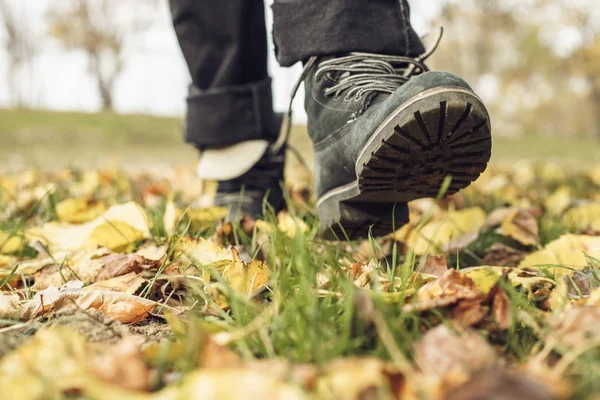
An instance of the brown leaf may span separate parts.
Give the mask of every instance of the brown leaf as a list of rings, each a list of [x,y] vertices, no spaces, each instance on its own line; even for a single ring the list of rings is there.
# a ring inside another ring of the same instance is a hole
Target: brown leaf
[[[483,337],[473,330],[453,331],[445,325],[440,325],[428,331],[416,345],[415,350],[415,362],[424,374],[441,378],[451,378],[455,380],[464,381],[473,373],[490,367],[496,364],[496,353]]]
[[[497,285],[496,285],[490,293],[493,297],[492,304],[492,313],[500,328],[504,330],[508,329],[511,325],[512,321],[511,302],[507,294]]]
[[[317,382],[317,392],[319,398],[336,399],[377,399],[379,395],[392,392],[393,398],[407,398],[409,390],[402,374],[392,366],[378,359],[369,357],[347,358],[335,360],[328,364]]]
[[[460,251],[466,248],[471,244],[476,241],[479,237],[479,231],[473,231],[462,235],[452,240],[448,243],[444,245],[444,251],[447,253],[455,253]]]
[[[513,209],[503,220],[499,230],[500,234],[511,238],[526,246],[539,244],[540,239],[538,223],[534,212],[528,209]]]
[[[150,370],[144,361],[140,348],[144,341],[143,337],[129,336],[119,342],[93,357],[90,363],[90,368],[93,374],[105,382],[125,389],[137,391],[150,391],[151,376]]]
[[[457,387],[447,389],[444,394],[443,398],[450,400],[476,400],[489,398],[493,395],[493,399],[516,399],[539,400],[550,400],[558,398],[541,382],[520,372],[509,371],[504,369],[496,369],[494,368],[477,373],[469,380]]]
[[[483,265],[491,265],[498,266],[515,267],[528,253],[518,250],[512,248],[501,243],[498,242],[493,244],[490,248],[488,252],[482,261]]]
[[[450,310],[450,317],[452,321],[459,326],[466,327],[474,326],[482,322],[484,318],[488,315],[489,310],[488,306],[483,305],[482,299],[475,299],[473,300],[465,300],[459,301],[457,305]]]
[[[201,352],[199,360],[199,367],[202,368],[213,369],[234,368],[243,366],[243,362],[240,356],[225,346],[218,344],[208,336],[204,336],[202,340]]]
[[[434,281],[427,283],[420,288],[417,293],[417,303],[405,305],[403,309],[407,312],[416,311],[414,310],[422,311],[438,307],[444,307],[449,305],[456,304],[459,300],[470,299],[475,299],[483,296],[482,292],[478,289],[473,280],[467,276],[455,270],[448,270],[441,277]]]
[[[580,306],[572,307],[556,317],[552,323],[553,329],[559,337],[560,342],[567,347],[573,348],[582,345],[587,342],[600,339],[600,331],[597,326],[600,326],[600,308],[593,306],[586,306]]]
[[[443,276],[448,269],[447,263],[445,255],[441,255],[437,256],[433,255],[434,256],[427,256],[421,272],[433,275],[440,277]]]
[[[129,274],[119,276],[98,282],[88,286],[83,290],[108,290],[133,294],[144,284],[148,281],[134,272],[130,272]]]
[[[64,307],[69,306],[74,304],[84,310],[91,309],[96,309],[122,323],[135,323],[144,320],[158,303],[141,297],[123,293],[106,290],[83,290],[69,289],[61,291],[55,287],[51,287],[35,295],[34,299],[28,301],[21,305],[20,315],[22,320],[28,320],[45,314],[51,311],[56,311]]]
[[[93,279],[93,282],[97,282],[115,277],[132,273],[138,274],[143,270],[142,265],[144,262],[144,258],[136,254],[111,254],[95,261],[102,264],[102,268]]]

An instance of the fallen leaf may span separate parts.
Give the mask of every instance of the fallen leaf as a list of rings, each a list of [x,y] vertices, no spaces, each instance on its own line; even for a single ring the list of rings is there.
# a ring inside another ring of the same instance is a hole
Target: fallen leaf
[[[571,189],[567,186],[561,186],[549,196],[547,198],[545,201],[545,207],[549,214],[556,216],[560,215],[568,208],[571,203]]]
[[[68,198],[56,204],[56,211],[58,220],[63,222],[78,223],[90,222],[106,211],[106,206],[103,202],[88,198]]]
[[[563,218],[564,224],[577,231],[582,231],[588,229],[596,232],[600,231],[600,203],[589,203],[583,205],[571,208],[565,214]]]
[[[178,242],[173,256],[176,257],[185,256],[198,266],[204,266],[213,264],[219,261],[233,260],[232,252],[214,244],[214,243],[203,238],[195,239],[187,237],[181,237]]]
[[[232,247],[233,260],[229,266],[225,268],[222,274],[223,278],[231,289],[248,297],[252,297],[261,291],[268,284],[270,275],[267,265],[260,261],[254,260],[247,264],[239,258],[239,254],[236,249]]]
[[[484,293],[488,293],[497,283],[505,275],[513,287],[524,289],[528,294],[528,298],[533,298],[536,291],[543,289],[551,290],[556,286],[556,282],[537,273],[526,271],[516,268],[488,266],[479,266],[462,269],[461,272],[472,279],[480,290]]]
[[[8,294],[0,293],[0,319],[9,319],[18,318],[19,314],[19,310],[20,302],[19,296],[15,294]]]
[[[449,211],[439,217],[441,219],[432,221],[426,224],[420,229],[413,230],[408,232],[407,246],[417,255],[430,254],[437,254],[450,242],[468,233],[478,231],[483,225],[485,221],[485,214],[481,208],[476,207],[457,211]],[[402,238],[397,236],[399,240]]]
[[[0,254],[9,254],[17,252],[21,250],[24,245],[23,239],[17,235],[11,234],[4,232],[0,231]]]
[[[22,320],[28,320],[45,314],[51,311],[57,311],[66,306],[75,304],[80,308],[84,310],[91,309],[96,309],[122,323],[135,323],[144,320],[157,304],[155,301],[150,300],[134,295],[107,290],[63,290],[59,290],[54,285],[43,291],[38,293],[32,300],[27,301],[21,305],[20,314]]]
[[[116,251],[124,250],[129,246],[139,240],[150,236],[148,217],[140,206],[135,201],[110,207],[102,216],[90,222],[78,225],[63,223],[49,222],[40,227],[32,228],[25,233],[30,240],[40,240],[46,244],[52,254],[60,251],[71,252],[91,246],[104,246]]]
[[[125,389],[135,391],[149,391],[152,377],[150,368],[145,363],[140,348],[144,341],[143,337],[127,336],[115,345],[103,349],[101,353],[95,355],[90,361],[90,367],[91,373],[103,381],[112,385]]]
[[[364,357],[360,358],[347,358],[333,361],[328,364],[317,381],[316,391],[319,398],[328,399],[356,399],[403,398],[412,398],[410,390],[407,386],[404,375],[392,366],[376,358]]]
[[[517,250],[502,243],[497,242],[492,245],[483,259],[482,262],[487,265],[491,265],[513,267],[518,265],[519,263],[528,253],[523,251]]]
[[[127,273],[129,274],[114,277],[109,279],[99,281],[84,288],[84,290],[107,290],[126,293],[130,294],[134,294],[147,280],[133,272]]]
[[[572,307],[555,316],[552,323],[553,332],[558,336],[560,343],[568,348],[574,348],[583,346],[587,343],[594,343],[600,340],[600,330],[597,329],[600,324],[600,308],[592,306],[584,305]]]
[[[417,303],[408,304],[404,306],[405,311],[409,312],[415,310],[422,311],[438,307],[442,307],[457,303],[460,300],[470,300],[482,297],[482,293],[477,287],[471,278],[454,270],[448,270],[439,278],[424,285],[417,291]]]
[[[495,399],[519,399],[536,400],[567,399],[567,397],[557,397],[547,386],[545,382],[525,374],[521,371],[511,371],[504,369],[492,368],[472,375],[471,379],[457,386],[452,386],[444,389],[444,393],[443,398],[457,400],[476,400],[490,398],[491,395]]]
[[[467,329],[455,332],[445,325],[439,325],[428,331],[417,343],[415,347],[415,362],[424,374],[455,382],[465,382],[474,373],[492,367],[497,364],[497,358],[494,350],[481,335],[474,331]]]
[[[422,270],[423,273],[434,275],[440,277],[444,275],[448,269],[447,261],[446,260],[446,256],[442,255],[438,256],[427,256],[424,263]]]
[[[543,249],[530,254],[523,259],[519,265],[519,268],[526,268],[543,270],[557,278],[570,274],[572,269],[581,270],[588,266],[588,261],[586,254],[596,258],[600,258],[600,237],[566,234],[547,244]]]
[[[496,289],[493,294],[492,307],[492,313],[494,318],[498,324],[501,330],[506,330],[511,326],[512,322],[512,316],[511,303],[510,299],[506,293],[499,286],[495,286]]]
[[[539,227],[534,213],[526,209],[513,209],[504,219],[501,224],[499,231],[500,234],[511,238],[526,246],[535,245],[539,243]]]
[[[6,356],[0,362],[0,392],[3,398],[13,400],[48,399],[62,399],[67,392],[82,389],[88,354],[86,343],[82,336],[65,327],[54,327],[38,331],[31,340]]]

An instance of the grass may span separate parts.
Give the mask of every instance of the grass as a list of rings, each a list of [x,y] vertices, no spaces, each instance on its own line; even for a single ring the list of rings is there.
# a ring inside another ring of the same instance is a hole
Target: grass
[[[252,299],[234,292],[223,283],[220,287],[228,296],[230,310],[208,318],[195,308],[175,338],[187,351],[169,364],[163,360],[157,371],[157,389],[167,381],[174,370],[186,374],[198,366],[200,336],[223,329],[230,339],[227,343],[246,359],[281,357],[293,362],[313,362],[320,366],[339,357],[370,355],[392,361],[402,369],[413,361],[415,343],[431,328],[450,319],[447,308],[433,308],[425,312],[405,311],[406,294],[413,289],[409,280],[422,261],[410,252],[400,251],[396,242],[391,255],[373,263],[375,276],[386,276],[390,282],[402,281],[387,291],[375,279],[370,290],[357,287],[348,275],[348,262],[360,251],[358,241],[341,244],[325,241],[320,237],[314,208],[303,209],[292,204],[291,214],[307,223],[306,231],[290,235],[280,229],[273,229],[266,240],[259,241],[256,230],[249,232],[235,223],[231,235],[220,235],[219,240],[245,250],[251,257],[264,259],[271,272],[269,290]],[[141,166],[173,163],[192,163],[196,156],[194,149],[181,145],[180,119],[108,114],[61,113],[19,110],[15,111],[3,110],[0,115],[1,156],[7,169],[33,165],[51,169],[75,165],[82,168],[102,166],[116,161],[127,166]],[[481,333],[510,364],[524,363],[538,354],[551,330],[549,323],[550,315],[536,306],[523,291],[506,284],[504,289],[512,304],[513,322],[507,330],[479,329]],[[590,140],[527,136],[517,140],[498,137],[494,141],[493,164],[513,164],[518,161],[541,161],[554,160],[576,166],[598,162],[597,142]],[[0,228],[18,236],[24,229],[57,219],[56,204],[71,196],[69,187],[80,178],[75,174],[72,182],[58,183],[55,191],[44,197],[36,204],[3,220],[0,213]],[[462,253],[448,256],[449,266],[459,268],[479,264],[492,244],[499,242],[520,250],[534,251],[502,237],[494,229],[481,233],[476,241]],[[597,376],[600,366],[597,348],[574,360],[569,372],[573,377],[578,398],[584,398],[591,391],[600,391]],[[158,204],[144,206],[152,224],[153,241],[168,244],[171,257],[179,241],[178,235],[168,239],[162,223],[165,211],[165,198]],[[540,220],[541,246],[568,231],[559,218],[543,216]],[[194,279],[186,280],[188,303],[214,301]],[[177,230],[179,234],[205,238],[219,236],[215,226],[192,232],[190,222],[182,219]],[[585,185],[582,198],[589,198],[597,188],[588,180],[573,174],[560,183],[579,190],[577,185]],[[140,295],[149,297],[155,283],[169,278],[162,272],[177,260],[173,258],[155,270]],[[143,204],[135,188],[128,188],[122,199],[109,190],[110,198],[102,198],[103,186],[92,194],[100,200],[112,202],[134,199]],[[304,128],[296,127],[291,141],[310,159],[310,144]],[[480,196],[465,196],[488,213],[500,204],[494,196]],[[519,193],[520,198],[541,202],[535,193],[544,190],[548,182],[537,181]],[[594,283],[600,281],[599,260],[589,259]],[[369,247],[382,250],[381,242],[369,237]],[[317,280],[318,275],[329,281],[325,291]],[[13,273],[0,282],[0,288],[13,281]],[[426,213],[416,230],[422,228],[432,215]],[[265,218],[276,226],[276,216],[271,214]],[[191,315],[199,316],[200,329]],[[533,330],[531,321],[540,328]]]
[[[178,118],[141,115],[123,115],[111,113],[93,113],[59,112],[32,110],[0,110],[0,156],[4,161],[1,166],[2,170],[19,169],[27,167],[42,167],[46,169],[55,169],[68,166],[95,167],[118,164],[128,168],[162,166],[169,164],[191,164],[197,159],[197,152],[190,146],[183,143],[181,131],[182,119]],[[511,164],[517,161],[545,161],[552,160],[575,166],[600,162],[600,145],[595,138],[544,137],[528,135],[515,139],[495,135],[493,145],[492,164]],[[296,126],[292,133],[291,143],[303,153],[310,165],[312,164],[312,151],[305,127]],[[294,158],[290,156],[292,167],[298,164]]]

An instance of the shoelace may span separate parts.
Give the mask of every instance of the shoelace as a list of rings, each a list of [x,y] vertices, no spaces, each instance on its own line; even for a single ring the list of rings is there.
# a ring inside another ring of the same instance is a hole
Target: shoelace
[[[413,76],[430,70],[423,62],[437,49],[443,34],[443,28],[440,28],[437,38],[431,47],[417,57],[398,56],[355,52],[344,56],[321,61],[315,74],[315,79],[320,79],[324,74],[331,73],[339,74],[334,85],[324,90],[324,95],[338,97],[346,90],[346,98],[350,99],[353,95],[357,100],[369,93],[386,93],[391,94],[399,87],[408,81]],[[284,116],[278,138],[269,149],[273,153],[280,151],[287,141],[291,130],[293,101],[301,84],[317,62],[318,56],[313,56],[308,59],[298,80],[292,90],[288,110]]]

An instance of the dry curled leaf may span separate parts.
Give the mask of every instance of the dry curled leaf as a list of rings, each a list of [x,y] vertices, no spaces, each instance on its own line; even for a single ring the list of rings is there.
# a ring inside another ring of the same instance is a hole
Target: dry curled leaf
[[[479,333],[469,330],[453,331],[445,325],[440,325],[428,331],[416,345],[415,350],[415,362],[424,374],[455,382],[465,382],[471,374],[491,367],[497,364],[497,359],[495,351]]]
[[[117,292],[109,290],[82,290],[79,288],[72,290],[59,290],[53,286],[37,294],[35,298],[22,304],[20,310],[21,319],[28,320],[45,314],[51,311],[57,311],[64,307],[69,306],[74,304],[83,310],[96,309],[122,323],[135,323],[144,320],[155,307],[158,304],[154,301],[126,293]]]
[[[538,223],[536,217],[537,213],[528,209],[513,209],[505,216],[501,224],[499,231],[500,234],[511,238],[526,246],[534,245],[538,244],[540,240]]]
[[[447,270],[441,277],[422,286],[417,293],[417,303],[404,305],[404,310],[408,312],[417,310],[422,311],[433,308],[439,307],[443,307],[454,304],[461,300],[470,300],[482,297],[483,293],[479,290],[472,279],[465,275],[455,270]]]
[[[438,256],[427,256],[423,265],[422,272],[428,274],[434,275],[435,276],[440,277],[444,275],[448,269],[447,261],[445,255]]]

